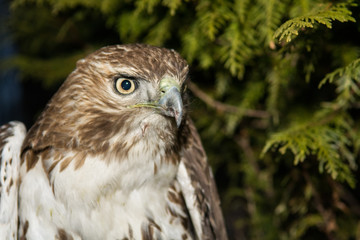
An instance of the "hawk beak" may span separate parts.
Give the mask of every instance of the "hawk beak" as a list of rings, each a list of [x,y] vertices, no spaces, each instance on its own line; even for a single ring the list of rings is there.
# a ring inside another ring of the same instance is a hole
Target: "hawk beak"
[[[158,103],[160,106],[163,114],[170,117],[174,117],[177,125],[177,127],[179,127],[182,121],[183,113],[183,104],[181,95],[177,87],[173,86],[167,90],[161,98]]]

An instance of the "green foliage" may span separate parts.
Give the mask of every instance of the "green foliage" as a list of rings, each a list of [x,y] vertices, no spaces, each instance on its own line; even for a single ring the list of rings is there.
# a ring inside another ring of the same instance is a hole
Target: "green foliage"
[[[23,70],[21,73],[25,76],[30,77],[34,79],[43,79],[42,84],[46,87],[50,87],[58,83],[63,80],[64,76],[68,75],[75,67],[76,61],[80,59],[86,55],[82,52],[77,54],[73,54],[69,56],[65,56],[54,58],[50,61],[45,60],[40,58],[20,57],[15,58],[10,60],[10,62]],[[64,66],[59,68],[57,67],[65,62],[68,63]]]
[[[280,41],[284,39],[289,43],[293,38],[293,37],[298,35],[300,30],[303,30],[307,28],[314,28],[314,24],[317,23],[325,25],[328,28],[332,28],[332,22],[336,20],[342,22],[355,21],[349,8],[351,6],[357,6],[351,1],[345,3],[339,3],[334,5],[331,3],[321,5],[312,12],[308,14],[294,18],[285,22],[285,23],[278,28],[274,35],[275,38],[279,38]]]
[[[350,186],[355,187],[355,180],[350,168],[351,166],[356,167],[353,156],[348,148],[351,143],[351,139],[349,137],[351,129],[349,118],[342,116],[341,113],[336,113],[331,112],[330,114],[320,114],[309,122],[303,123],[296,123],[285,130],[279,132],[272,135],[267,142],[263,150],[263,155],[272,148],[277,148],[281,154],[285,154],[288,149],[294,154],[294,158],[293,162],[296,165],[302,162],[310,156],[316,156],[316,158],[319,162],[319,172],[323,173],[324,169],[330,174],[333,179],[338,179],[341,181],[346,181]]]
[[[50,88],[55,86],[69,74],[74,67],[76,60],[101,46],[117,43],[142,42],[176,49],[191,65],[192,84],[188,86],[193,95],[191,113],[200,133],[215,174],[223,204],[231,239],[359,239],[360,220],[359,176],[360,128],[359,100],[360,92],[360,8],[356,1],[308,0],[200,0],[196,1],[146,0],[123,1],[113,0],[96,1],[74,0],[13,0],[12,5],[12,15],[10,23],[19,53],[12,61],[19,69],[24,80],[37,81]]]
[[[334,103],[336,108],[344,108],[349,107],[356,102],[360,94],[359,83],[360,85],[360,58],[355,60],[345,67],[339,68],[332,72],[327,74],[320,83],[319,87],[320,87],[327,82],[331,83],[335,82],[337,89],[336,89],[338,96]]]

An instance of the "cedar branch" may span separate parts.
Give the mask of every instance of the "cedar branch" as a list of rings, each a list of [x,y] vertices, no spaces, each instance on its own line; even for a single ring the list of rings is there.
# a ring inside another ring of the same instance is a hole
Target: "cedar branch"
[[[188,87],[193,93],[193,94],[204,102],[209,106],[213,108],[217,111],[222,112],[237,114],[241,114],[248,117],[261,118],[269,118],[270,116],[269,112],[259,110],[247,109],[240,108],[232,105],[222,103],[222,102],[217,101],[211,97],[203,91],[195,84],[194,83],[189,81],[188,83]]]

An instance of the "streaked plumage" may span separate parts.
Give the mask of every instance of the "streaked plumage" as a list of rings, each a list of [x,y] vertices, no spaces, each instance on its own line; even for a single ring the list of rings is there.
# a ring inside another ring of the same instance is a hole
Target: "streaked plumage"
[[[187,112],[188,101],[185,87],[188,80],[188,65],[175,51],[139,44],[107,46],[77,62],[77,66],[51,100],[39,118],[26,135],[23,124],[13,122],[0,129],[1,173],[1,220],[0,233],[5,232],[12,236],[19,216],[19,238],[24,239],[227,239],[216,188],[199,136]],[[19,211],[17,214],[17,187],[19,192]]]

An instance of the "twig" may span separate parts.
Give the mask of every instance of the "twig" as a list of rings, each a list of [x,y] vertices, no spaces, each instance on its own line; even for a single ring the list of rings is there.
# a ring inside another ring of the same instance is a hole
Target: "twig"
[[[332,185],[335,192],[339,197],[338,201],[340,201],[342,198],[347,204],[348,205],[344,207],[338,204],[336,204],[337,207],[347,214],[350,211],[355,214],[356,214],[358,218],[360,215],[360,204],[357,198],[343,186],[340,184],[331,180]],[[342,205],[346,205],[343,203],[342,201]],[[350,208],[347,206],[351,206],[351,208]]]
[[[272,179],[267,176],[269,175],[265,175],[261,176],[261,171],[255,154],[250,144],[250,138],[248,130],[244,129],[235,137],[235,140],[239,147],[243,150],[245,157],[246,161],[248,161],[257,176],[263,181],[267,183],[268,183],[268,187],[266,189],[266,194],[268,198],[272,198],[275,195],[272,182],[271,183]]]
[[[188,81],[188,87],[193,93],[196,96],[204,102],[209,106],[220,112],[224,112],[237,114],[241,113],[246,116],[250,117],[259,118],[269,118],[270,116],[269,112],[259,110],[247,109],[243,109],[232,105],[226,104],[223,103],[215,100],[203,91],[197,86],[192,82]]]
[[[310,187],[313,193],[315,206],[318,211],[322,217],[325,223],[324,230],[329,240],[331,240],[335,239],[334,235],[334,231],[337,229],[337,225],[335,217],[332,211],[330,210],[326,210],[323,204],[322,205],[322,200],[320,194],[316,189],[308,173],[304,171],[303,174],[304,177],[306,182]]]

